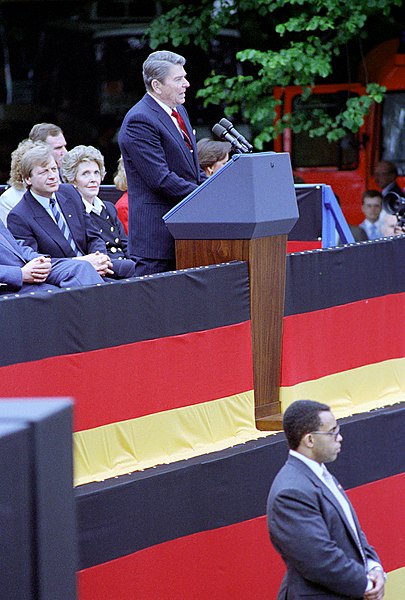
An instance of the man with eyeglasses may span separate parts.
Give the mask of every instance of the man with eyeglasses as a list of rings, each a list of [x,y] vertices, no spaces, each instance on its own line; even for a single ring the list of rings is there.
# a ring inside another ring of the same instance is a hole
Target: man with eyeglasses
[[[272,543],[285,562],[287,570],[278,594],[278,600],[293,600],[304,597],[328,599],[350,599],[381,600],[384,595],[385,574],[379,558],[373,547],[369,545],[361,528],[354,510],[342,488],[327,470],[325,464],[336,460],[341,448],[342,434],[328,405],[309,400],[300,400],[291,404],[284,413],[283,426],[290,450],[288,460],[277,475],[271,487],[267,504],[268,527]]]

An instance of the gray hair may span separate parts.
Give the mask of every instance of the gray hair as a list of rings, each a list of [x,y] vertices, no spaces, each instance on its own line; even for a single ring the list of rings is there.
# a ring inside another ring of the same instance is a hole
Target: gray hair
[[[60,167],[61,173],[64,181],[71,184],[75,182],[79,165],[83,162],[89,162],[94,161],[99,167],[102,181],[106,173],[103,154],[99,150],[92,146],[78,145],[64,155]]]
[[[22,157],[21,162],[21,176],[24,181],[29,178],[33,170],[36,166],[45,167],[54,159],[56,165],[56,163],[52,149],[46,144],[42,144],[40,145],[36,145],[32,148],[26,151]]]
[[[147,91],[152,91],[151,81],[155,79],[162,83],[167,76],[171,65],[179,65],[184,66],[186,62],[186,59],[180,55],[170,51],[163,50],[161,51],[155,51],[149,55],[143,64],[143,79]]]

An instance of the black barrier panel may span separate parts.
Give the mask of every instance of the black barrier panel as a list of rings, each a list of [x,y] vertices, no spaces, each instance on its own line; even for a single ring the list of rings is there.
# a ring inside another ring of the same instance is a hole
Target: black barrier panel
[[[243,261],[197,268],[95,286],[38,294],[16,298],[0,299],[0,326],[2,341],[0,348],[0,366],[41,359],[53,356],[97,350],[150,339],[154,339],[235,324],[250,320],[248,267]]]
[[[30,431],[27,425],[19,423],[0,423],[0,570],[0,596],[5,599],[34,600],[34,584],[33,579],[35,564],[33,564],[35,555],[32,528],[31,471],[30,440]]]
[[[291,230],[288,236],[288,240],[293,241],[297,240],[302,241],[314,241],[322,238],[322,188],[319,186],[306,186],[302,187],[295,185],[295,190],[299,213],[299,219]]]
[[[76,489],[80,562],[80,569],[91,567],[159,543],[196,533],[230,525],[265,515],[268,490],[275,476],[287,458],[287,446],[283,432],[264,439],[250,442],[227,450],[99,483],[88,484]],[[396,406],[340,420],[343,438],[342,452],[330,468],[346,489],[355,487],[403,472],[405,467],[405,402]]]
[[[314,311],[361,300],[405,291],[405,236],[401,236],[342,247],[310,251],[288,255],[287,260],[285,310],[285,316]]]
[[[28,481],[30,515],[21,522],[21,527],[25,527],[30,533],[32,544],[28,544],[32,569],[32,600],[74,600],[76,596],[76,579],[77,555],[75,510],[73,492],[72,437],[72,402],[60,399],[50,399],[42,401],[35,399],[0,400],[0,427],[7,423],[18,424],[28,428],[28,444],[29,470],[25,475]],[[1,587],[0,597],[5,600],[19,600],[24,597],[19,594],[5,595]],[[11,470],[16,463],[11,462],[7,466]],[[2,478],[0,487],[3,488],[4,482]]]

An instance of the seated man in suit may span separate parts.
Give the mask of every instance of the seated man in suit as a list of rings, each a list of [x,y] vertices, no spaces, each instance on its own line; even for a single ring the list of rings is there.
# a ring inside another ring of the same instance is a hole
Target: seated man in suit
[[[10,211],[7,221],[8,228],[13,234],[15,238],[21,240],[36,251],[57,258],[73,258],[89,262],[101,276],[113,275],[112,264],[107,254],[104,242],[86,214],[80,196],[71,185],[60,185],[57,166],[50,147],[38,146],[26,152],[21,160],[21,172],[28,189],[18,204]]]
[[[290,450],[288,460],[277,475],[270,489],[267,506],[268,527],[272,542],[286,564],[287,570],[278,595],[279,600],[306,598],[382,600],[384,593],[385,574],[375,550],[368,543],[349,500],[341,487],[326,468],[325,464],[334,461],[340,452],[342,437],[334,416],[327,405],[309,400],[300,400],[292,403],[284,413],[283,426]]]
[[[0,219],[0,293],[16,292],[21,293],[30,293],[34,291],[46,291],[54,289],[102,283],[102,279],[90,264],[84,261],[76,261],[69,259],[51,259],[36,252],[21,242],[16,241]]]

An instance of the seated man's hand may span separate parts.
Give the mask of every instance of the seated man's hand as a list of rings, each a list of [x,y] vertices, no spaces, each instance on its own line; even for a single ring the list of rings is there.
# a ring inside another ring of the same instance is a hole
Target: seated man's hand
[[[23,281],[25,283],[35,283],[39,284],[45,282],[51,270],[51,260],[49,257],[41,256],[32,260],[27,263],[21,268]]]
[[[112,263],[108,256],[108,255],[95,251],[97,252],[89,254],[77,258],[90,262],[99,274],[101,276],[105,276],[109,274],[113,274]]]

